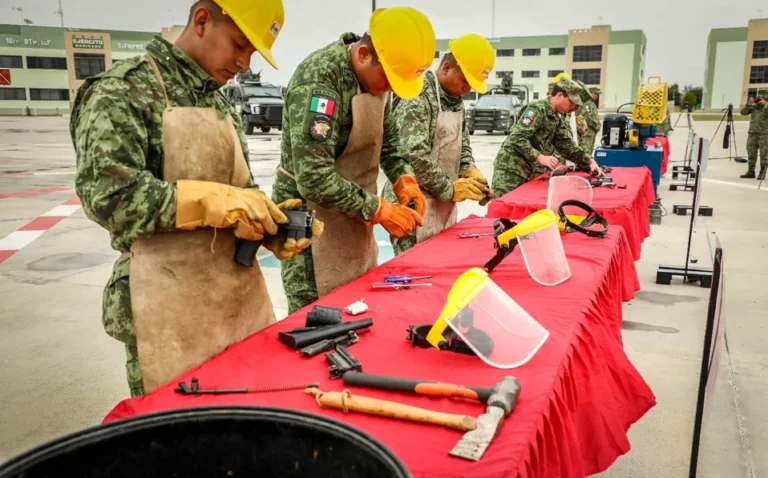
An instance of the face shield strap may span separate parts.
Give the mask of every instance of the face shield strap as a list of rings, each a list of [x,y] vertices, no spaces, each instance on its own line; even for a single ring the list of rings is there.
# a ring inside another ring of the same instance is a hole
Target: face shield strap
[[[473,326],[474,318],[474,313],[469,307],[465,307],[459,314],[459,326],[463,329],[462,334],[467,337],[482,356],[491,356],[494,346],[494,341],[488,334],[480,329]],[[443,351],[449,351],[466,355],[475,355],[475,351],[463,340],[457,335],[451,327],[446,327],[442,334],[442,339],[436,346]],[[412,326],[407,330],[407,340],[414,346],[422,348],[434,348],[427,338],[434,325],[430,324],[424,325]]]
[[[577,200],[566,200],[559,206],[558,210],[560,221],[565,223],[566,231],[577,231],[590,237],[601,238],[605,237],[608,231],[608,224],[604,217],[599,214],[587,204]],[[564,210],[565,206],[574,206],[583,209],[586,213],[583,220],[578,224],[571,220]],[[596,224],[602,225],[603,229],[601,230],[588,229]]]

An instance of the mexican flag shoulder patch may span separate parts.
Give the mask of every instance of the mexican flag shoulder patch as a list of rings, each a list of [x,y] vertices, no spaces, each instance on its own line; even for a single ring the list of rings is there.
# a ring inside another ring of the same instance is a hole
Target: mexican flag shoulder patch
[[[331,99],[318,96],[312,96],[310,103],[310,112],[332,116],[334,112],[336,103],[335,101]]]

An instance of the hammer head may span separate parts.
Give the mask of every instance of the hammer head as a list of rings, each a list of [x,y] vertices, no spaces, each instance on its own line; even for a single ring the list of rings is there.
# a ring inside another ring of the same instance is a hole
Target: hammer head
[[[494,406],[502,409],[505,416],[509,415],[514,408],[520,392],[521,388],[519,380],[511,376],[507,376],[493,387],[493,393],[487,403],[489,407]]]

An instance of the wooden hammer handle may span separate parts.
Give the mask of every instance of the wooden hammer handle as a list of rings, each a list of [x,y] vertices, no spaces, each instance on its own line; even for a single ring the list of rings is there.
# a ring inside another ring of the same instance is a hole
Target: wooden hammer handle
[[[353,396],[348,391],[340,392],[322,392],[315,388],[305,389],[305,393],[315,396],[319,405],[322,407],[338,409],[346,412],[351,411],[385,417],[443,426],[463,431],[469,431],[476,429],[476,418],[465,415],[448,414],[406,405],[400,403],[382,400],[361,396]]]

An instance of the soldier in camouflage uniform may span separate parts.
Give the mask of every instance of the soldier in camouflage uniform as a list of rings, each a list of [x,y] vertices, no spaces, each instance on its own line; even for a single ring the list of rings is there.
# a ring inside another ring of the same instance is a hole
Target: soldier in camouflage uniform
[[[478,35],[470,34],[451,40],[449,51],[443,58],[436,74],[431,72],[425,73],[425,85],[420,95],[412,100],[403,100],[395,96],[393,103],[393,120],[391,124],[395,129],[393,136],[399,138],[397,156],[405,158],[412,166],[419,184],[428,200],[427,212],[424,218],[425,224],[414,232],[402,238],[390,237],[396,256],[457,223],[457,203],[466,200],[479,201],[483,206],[493,195],[484,176],[475,165],[470,142],[462,96],[473,89],[482,95],[487,92],[486,79],[494,64],[495,52],[489,41]],[[397,201],[391,183],[386,182],[383,197],[390,201]]]
[[[742,115],[751,115],[750,125],[748,133],[747,143],[748,161],[748,170],[745,174],[740,176],[742,178],[755,179],[755,169],[758,157],[760,157],[760,170],[758,179],[764,180],[768,166],[768,91],[764,91],[757,98],[751,97],[748,103],[741,110]]]
[[[507,71],[502,79],[501,86],[504,94],[511,94],[512,90],[511,89],[513,85],[513,80],[511,74],[511,72]]]
[[[601,130],[601,122],[598,111],[599,95],[602,91],[596,87],[589,88],[590,97],[576,113],[577,117],[577,130],[579,137],[579,145],[581,149],[591,154],[594,149],[595,139],[597,135]]]
[[[589,153],[578,147],[567,133],[563,117],[567,113],[575,111],[582,103],[581,97],[582,89],[576,82],[563,77],[555,84],[550,97],[530,103],[521,116],[520,120],[514,125],[510,134],[502,144],[495,160],[492,186],[497,197],[501,196],[534,178],[542,171],[554,169],[558,164],[557,159],[551,154],[558,150],[564,158],[580,165],[589,166],[591,170],[603,176],[602,171]]]
[[[353,33],[345,33],[336,41],[312,53],[299,64],[286,89],[281,160],[273,190],[273,199],[278,202],[295,197],[303,198],[326,224],[326,234],[308,250],[281,265],[281,275],[291,314],[336,288],[356,278],[377,265],[378,247],[373,234],[373,225],[380,224],[394,237],[404,237],[423,224],[426,202],[409,163],[397,154],[396,130],[390,126],[391,118],[388,98],[390,89],[403,98],[412,98],[422,92],[424,73],[433,61],[436,42],[431,24],[421,12],[409,7],[378,8],[371,17],[369,31],[361,37]],[[390,202],[378,197],[377,179],[380,166],[393,184],[397,202]]]
[[[284,21],[282,0],[261,1],[257,16],[251,6],[237,0],[200,0],[192,6],[189,23],[175,45],[157,36],[149,44],[145,55],[121,61],[102,74],[87,80],[78,91],[71,117],[70,132],[77,155],[76,189],[86,215],[109,232],[113,249],[121,252],[103,294],[103,324],[107,334],[124,343],[127,355],[126,370],[131,396],[140,396],[247,336],[275,322],[272,307],[259,266],[248,268],[233,263],[235,239],[259,240],[283,260],[310,246],[308,241],[279,243],[275,236],[278,224],[287,222],[287,218],[253,181],[247,162],[248,147],[238,120],[219,90],[236,72],[245,70],[255,49],[274,65],[270,49]],[[295,200],[279,207],[294,208],[302,204]]]
[[[666,109],[666,116],[663,122],[656,126],[656,137],[671,137],[671,133],[674,131],[672,127],[671,120],[671,113],[668,106],[667,104]]]

